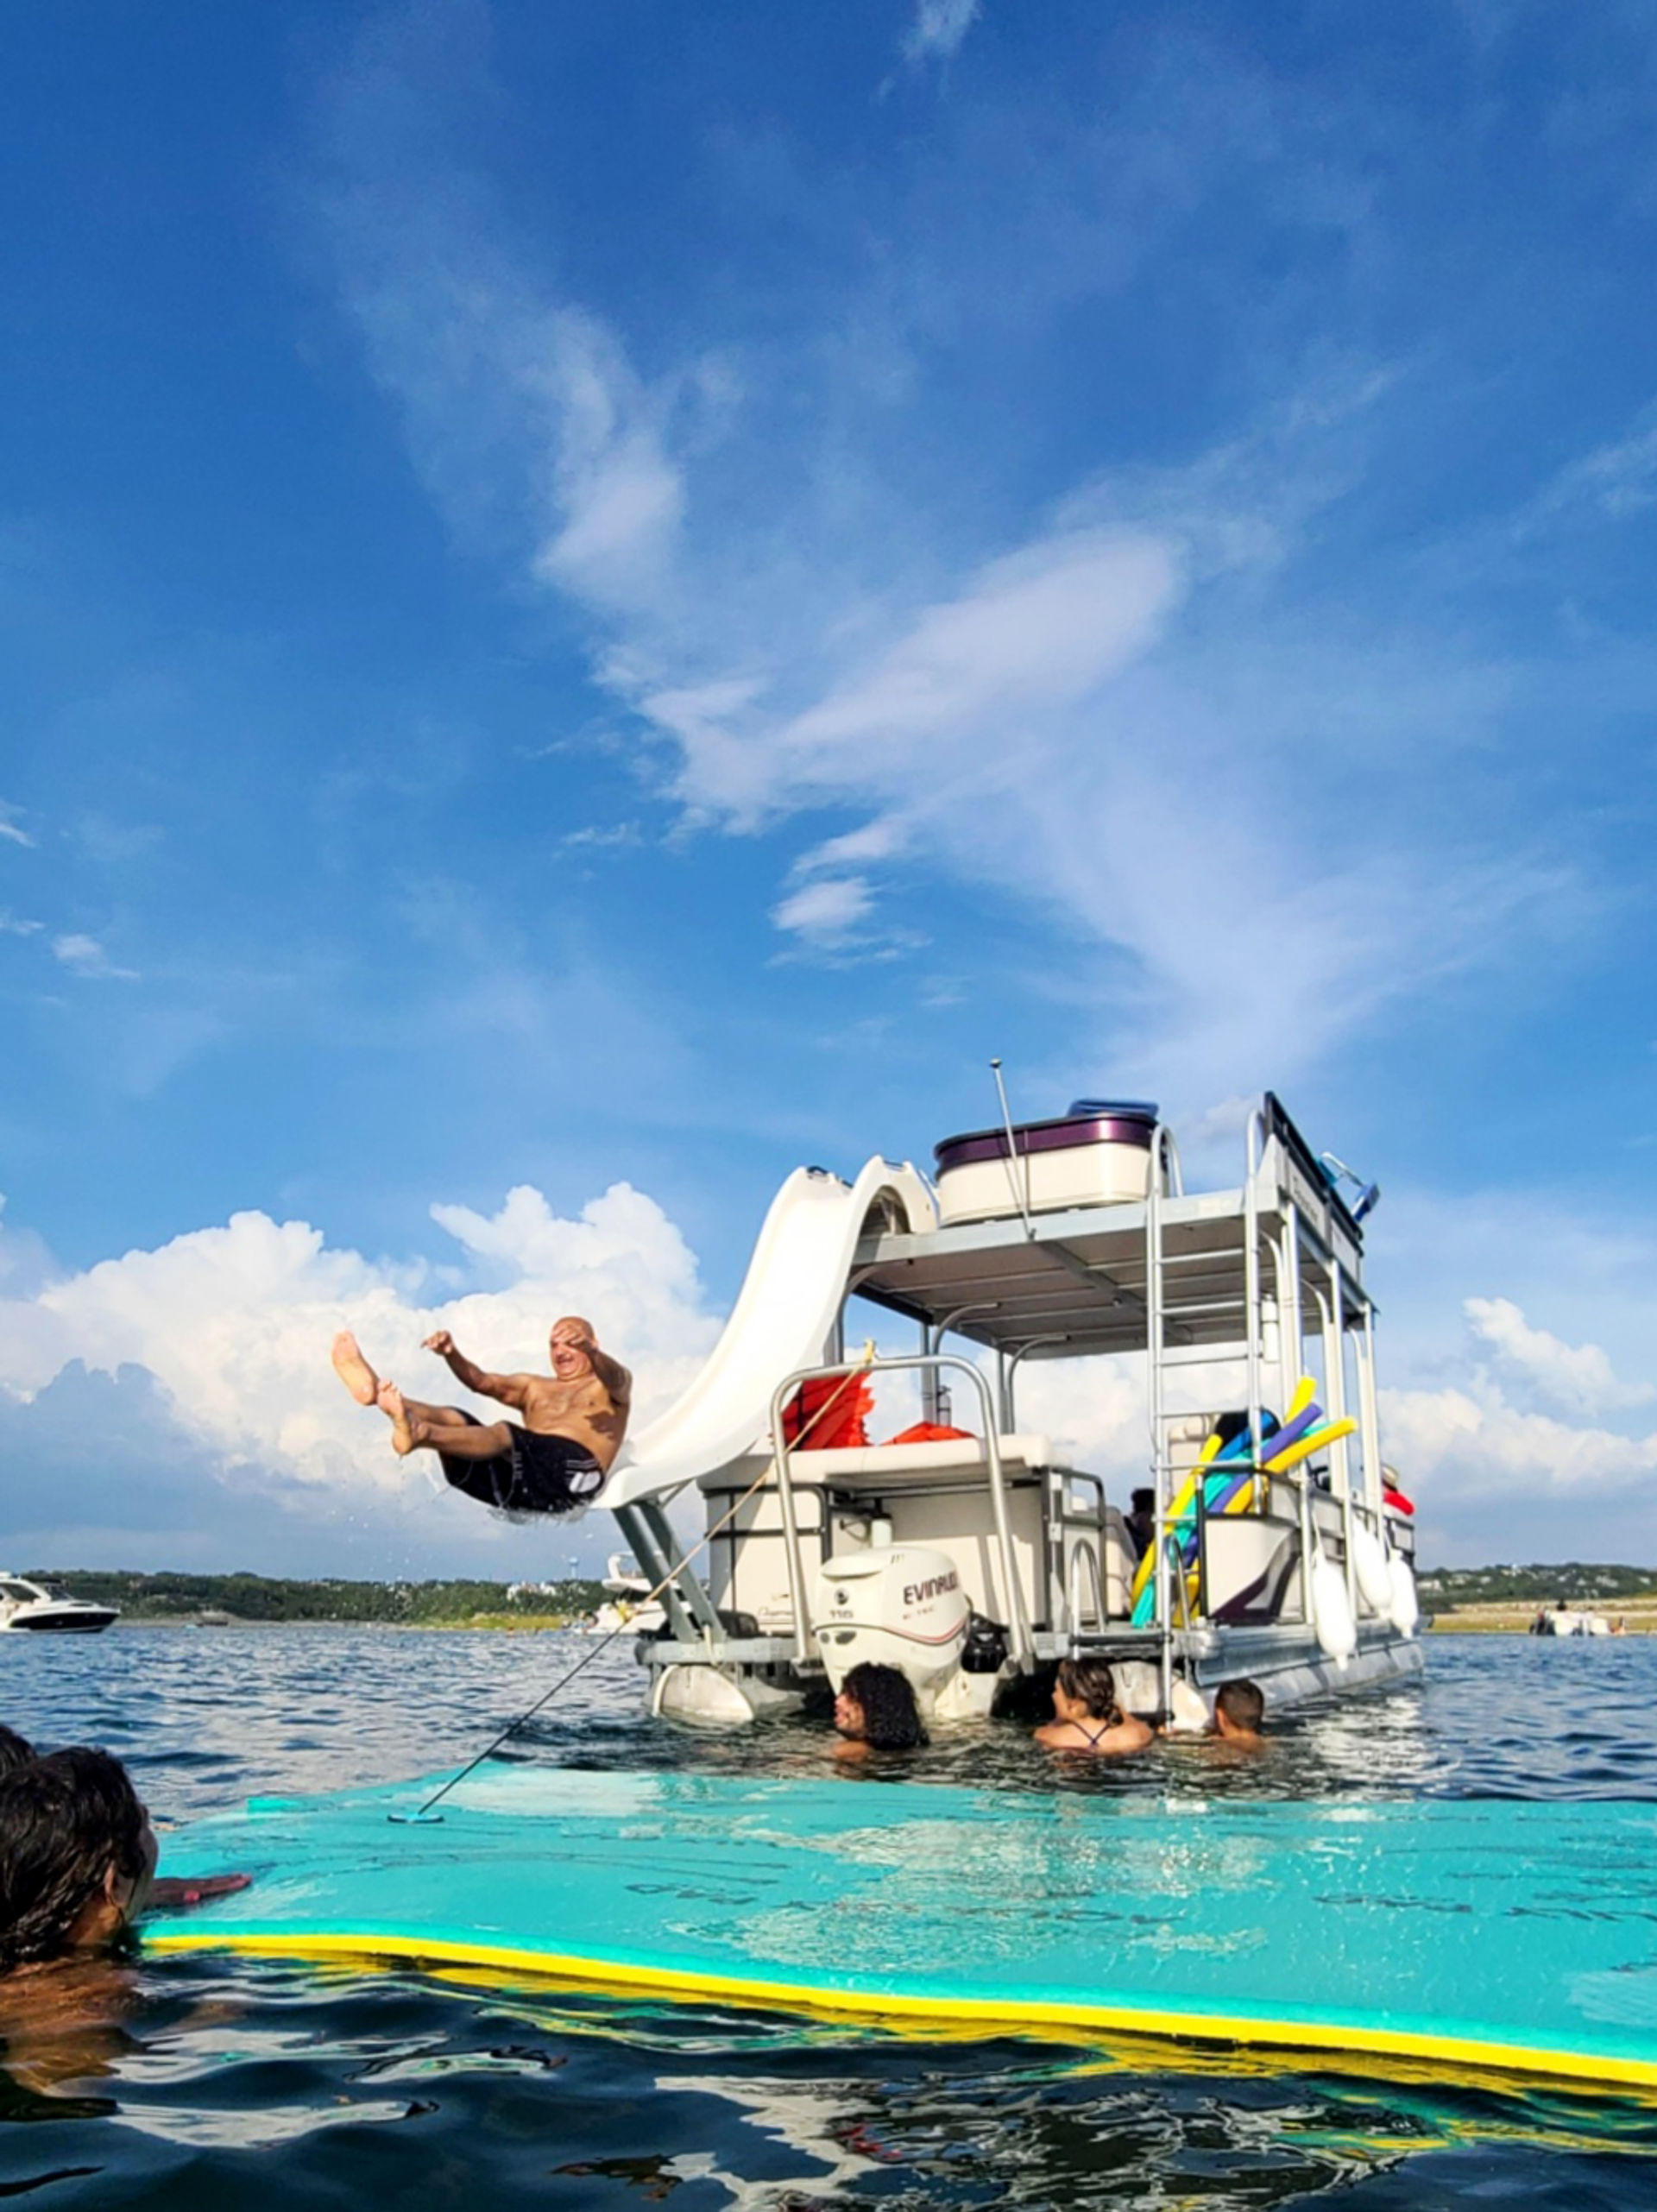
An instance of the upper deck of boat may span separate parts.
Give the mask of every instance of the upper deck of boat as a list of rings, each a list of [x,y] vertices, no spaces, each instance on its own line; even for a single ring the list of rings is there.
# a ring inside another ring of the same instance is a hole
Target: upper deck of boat
[[[856,1295],[893,1312],[1002,1352],[1041,1358],[1143,1351],[1148,1347],[1150,1203],[1144,1200],[947,1226],[920,1235],[877,1231],[859,1242],[850,1280]],[[1166,1345],[1217,1352],[1246,1336],[1248,1193],[1239,1188],[1161,1197],[1158,1205]],[[1293,1211],[1304,1265],[1339,1270],[1348,1324],[1361,1302],[1362,1231],[1285,1118],[1270,1130],[1255,1179],[1255,1216],[1262,1252],[1262,1287],[1269,1297],[1275,1288],[1271,1250]]]

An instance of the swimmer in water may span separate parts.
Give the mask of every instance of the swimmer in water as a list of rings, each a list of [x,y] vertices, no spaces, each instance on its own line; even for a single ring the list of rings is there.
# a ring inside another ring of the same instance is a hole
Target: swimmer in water
[[[122,1762],[103,1750],[75,1747],[33,1758],[0,1779],[0,1974],[14,1975],[77,1953],[109,1950],[118,1944],[147,1901],[157,1858],[156,1839]]]
[[[864,1662],[851,1667],[843,1680],[835,1703],[835,1726],[841,1739],[833,1754],[839,1761],[854,1762],[866,1759],[872,1751],[903,1751],[922,1747],[928,1742],[911,1685],[898,1668],[876,1662]]]
[[[1265,1705],[1263,1693],[1254,1681],[1239,1677],[1221,1684],[1215,1694],[1214,1735],[1219,1741],[1239,1751],[1263,1750],[1267,1744],[1262,1730]]]
[[[1101,1756],[1118,1756],[1138,1751],[1153,1741],[1153,1731],[1143,1720],[1124,1712],[1118,1703],[1111,1667],[1102,1661],[1066,1659],[1059,1663],[1052,1692],[1055,1720],[1035,1730],[1035,1740],[1049,1749]]]

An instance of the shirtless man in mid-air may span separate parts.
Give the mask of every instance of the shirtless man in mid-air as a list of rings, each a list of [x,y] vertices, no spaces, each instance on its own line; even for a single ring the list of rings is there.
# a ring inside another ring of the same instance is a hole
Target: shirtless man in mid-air
[[[632,1378],[627,1369],[599,1350],[589,1322],[570,1315],[554,1323],[548,1340],[551,1375],[486,1373],[460,1352],[446,1329],[426,1339],[425,1348],[440,1356],[463,1386],[521,1412],[522,1425],[505,1420],[484,1425],[461,1408],[406,1399],[394,1383],[380,1380],[348,1330],[333,1340],[332,1363],[354,1398],[363,1406],[377,1404],[392,1422],[392,1446],[401,1456],[420,1447],[437,1451],[448,1483],[480,1502],[501,1509],[559,1514],[589,1503],[598,1495],[623,1440],[631,1404]]]

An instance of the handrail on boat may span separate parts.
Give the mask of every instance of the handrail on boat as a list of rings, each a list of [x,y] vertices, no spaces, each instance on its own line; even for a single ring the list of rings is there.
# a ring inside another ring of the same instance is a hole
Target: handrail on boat
[[[1188,1633],[1194,1624],[1187,1585],[1187,1573],[1180,1539],[1171,1529],[1165,1535],[1164,1548],[1170,1575],[1170,1585],[1177,1595],[1181,1616],[1180,1626]]]
[[[772,1395],[771,1430],[795,1620],[795,1655],[801,1662],[809,1660],[815,1631],[810,1619],[792,1487],[789,1446],[783,1430],[783,1409],[789,1397],[806,1381],[864,1373],[905,1371],[936,1373],[941,1368],[955,1368],[968,1377],[977,1392],[982,1414],[988,1482],[1007,1604],[1013,1654],[1027,1672],[1034,1664],[1034,1644],[1018,1572],[1006,1502],[998,1426],[989,1383],[974,1364],[957,1355],[932,1352],[878,1358],[804,1368],[784,1378]]]
[[[1096,1552],[1087,1544],[1077,1544],[1072,1550],[1064,1593],[1069,1633],[1074,1634],[1081,1627],[1082,1619],[1080,1568],[1085,1564],[1093,1584],[1093,1619],[1098,1628],[1103,1630],[1108,1619],[1101,1572]]]

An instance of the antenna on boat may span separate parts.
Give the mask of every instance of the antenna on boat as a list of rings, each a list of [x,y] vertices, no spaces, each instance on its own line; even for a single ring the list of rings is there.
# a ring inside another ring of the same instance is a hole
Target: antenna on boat
[[[1021,1191],[1017,1169],[1017,1149],[1000,1057],[995,1056],[990,1062],[1002,1111],[1003,1125],[1007,1139],[1006,1170],[1014,1201],[1024,1224],[1027,1238],[1033,1240],[1034,1232],[1026,1191]],[[1028,1155],[1026,1151],[1025,1179],[1028,1182]]]

